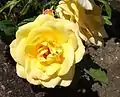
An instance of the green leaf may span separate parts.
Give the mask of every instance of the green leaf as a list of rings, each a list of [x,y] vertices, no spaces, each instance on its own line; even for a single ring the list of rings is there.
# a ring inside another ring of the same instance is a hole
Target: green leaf
[[[100,69],[96,69],[90,68],[89,70],[85,70],[85,72],[89,74],[90,76],[94,78],[95,81],[98,81],[102,83],[102,85],[107,84],[108,84],[108,78],[106,73]]]
[[[0,9],[0,13],[7,8],[8,8],[14,3],[12,1],[8,1],[5,5],[6,6],[2,6]]]
[[[13,3],[10,7],[9,14],[9,16],[12,10],[21,0],[13,0],[13,2],[11,1]]]
[[[98,1],[102,3],[103,3],[104,7],[102,7],[106,9],[105,10],[107,14],[107,16],[103,16],[105,23],[105,24],[110,25],[112,25],[111,20],[110,22],[112,11],[108,0],[96,0]],[[105,9],[103,9],[103,10],[104,10]]]
[[[23,8],[20,13],[21,15],[25,15],[28,11],[30,7],[33,2],[33,0],[29,0],[25,6]]]
[[[12,9],[22,0],[11,0],[13,1],[9,1],[5,4],[6,5],[0,8],[0,13],[4,10],[8,8],[10,8],[9,13],[10,14]]]
[[[109,4],[106,4],[105,7],[107,14],[111,20],[111,12],[112,12],[110,7]]]
[[[12,23],[11,21],[7,20],[4,20],[0,21],[0,31],[3,31],[1,32],[0,33],[1,35],[2,33],[2,32],[7,36],[14,36],[17,29],[17,26]]]
[[[105,23],[105,24],[110,25],[112,25],[112,22],[108,19],[110,19],[109,16],[103,16]]]
[[[109,0],[96,0],[104,4],[106,4],[108,1]]]

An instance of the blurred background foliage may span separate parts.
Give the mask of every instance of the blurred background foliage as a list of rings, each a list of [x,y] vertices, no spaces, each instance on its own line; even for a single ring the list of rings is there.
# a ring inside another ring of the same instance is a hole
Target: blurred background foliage
[[[36,17],[37,16],[42,13],[44,9],[50,8],[52,7],[54,11],[60,0],[0,0],[0,36],[2,36],[6,41],[6,39],[11,41],[14,38],[16,30],[18,29],[18,27],[29,22],[33,21]],[[105,21],[105,24],[110,25],[112,25],[111,20],[110,22],[111,16],[111,11],[112,13],[109,2],[108,0],[95,0],[96,4],[98,4],[103,10],[103,17]]]
[[[56,6],[60,0],[4,0],[0,1],[0,20],[6,19],[7,20],[11,20],[15,23],[18,23],[22,20],[26,18],[31,18],[31,17],[39,15],[41,13],[42,13],[43,10],[47,8],[51,8],[53,5],[53,9],[57,8],[56,7]]]

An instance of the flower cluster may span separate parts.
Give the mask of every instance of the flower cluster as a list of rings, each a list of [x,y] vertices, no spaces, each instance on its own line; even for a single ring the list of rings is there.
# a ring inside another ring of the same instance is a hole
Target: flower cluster
[[[45,11],[40,15],[32,22],[26,24],[20,27],[16,33],[16,39],[11,42],[10,47],[10,51],[11,55],[16,62],[17,62],[16,67],[16,71],[18,76],[25,79],[30,83],[36,85],[42,85],[49,88],[52,87],[53,89],[56,85],[65,86],[65,87],[70,85],[73,79],[75,71],[75,64],[81,61],[83,57],[85,52],[85,48],[82,42],[82,40],[93,43],[93,44],[100,45],[102,44],[102,32],[104,31],[103,27],[103,23],[101,15],[101,10],[92,0],[92,2],[88,0],[62,0],[57,7],[56,12],[58,13],[59,17],[58,19],[54,17],[52,9],[48,9]]]

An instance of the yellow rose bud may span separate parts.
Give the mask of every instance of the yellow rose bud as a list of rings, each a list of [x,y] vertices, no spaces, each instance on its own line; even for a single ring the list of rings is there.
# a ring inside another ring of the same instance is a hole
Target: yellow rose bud
[[[49,88],[52,87],[52,88],[56,86],[56,85],[65,86],[69,86],[74,76],[75,68],[75,63],[80,62],[83,57],[85,50],[85,48],[81,41],[76,32],[78,30],[74,27],[76,27],[74,23],[67,20],[61,19],[57,19],[52,16],[48,14],[42,14],[37,17],[34,22],[31,22],[20,27],[16,33],[16,39],[11,42],[10,47],[10,51],[11,55],[16,62],[17,62],[16,69],[17,75],[22,78],[27,79],[28,82],[35,85],[42,85]]]
[[[60,1],[58,6],[57,7],[56,11],[60,17],[60,18],[65,19],[67,19],[74,22],[79,28],[79,34],[80,38],[81,38],[85,41],[90,42],[94,44],[99,46],[102,45],[103,37],[103,32],[105,35],[104,24],[103,19],[101,15],[101,8],[96,5],[94,1],[95,0],[63,0],[61,1]]]

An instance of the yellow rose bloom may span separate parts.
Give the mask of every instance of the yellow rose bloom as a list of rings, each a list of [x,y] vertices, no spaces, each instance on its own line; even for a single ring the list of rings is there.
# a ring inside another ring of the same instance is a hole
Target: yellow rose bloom
[[[10,47],[10,51],[11,55],[16,62],[17,62],[16,67],[16,71],[18,76],[22,78],[27,79],[28,82],[35,85],[42,85],[49,88],[54,87],[57,85],[64,86],[69,86],[74,76],[75,67],[75,63],[79,62],[83,57],[85,50],[85,48],[81,41],[76,32],[76,27],[75,29],[74,23],[67,20],[54,18],[52,15],[46,14],[42,14],[37,17],[34,22],[31,22],[20,27],[16,33],[16,39],[11,42]]]
[[[56,11],[58,14],[60,18],[69,20],[74,22],[79,28],[79,33],[80,39],[81,37],[84,41],[93,43],[94,44],[99,46],[102,45],[103,37],[103,33],[105,33],[104,26],[103,17],[102,19],[101,12],[101,8],[96,5],[94,1],[95,0],[89,0],[91,1],[87,0],[64,0],[60,1],[58,6],[57,7]]]

